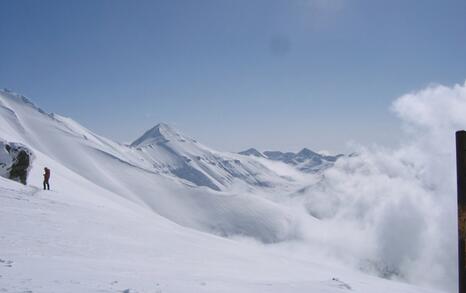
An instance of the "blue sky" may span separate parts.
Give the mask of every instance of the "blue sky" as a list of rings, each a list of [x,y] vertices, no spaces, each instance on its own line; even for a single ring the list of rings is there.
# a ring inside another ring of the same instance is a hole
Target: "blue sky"
[[[395,97],[433,83],[453,84],[463,83],[466,77],[466,1],[415,1],[305,0],[229,1],[225,0],[167,1],[0,1],[0,86],[26,95],[45,110],[71,117],[99,134],[124,142],[132,141],[157,122],[167,122],[208,145],[221,149],[235,151],[252,146],[262,149],[297,150],[305,146],[318,150],[345,151],[349,140],[365,144],[395,144],[400,134],[398,121],[388,108]]]

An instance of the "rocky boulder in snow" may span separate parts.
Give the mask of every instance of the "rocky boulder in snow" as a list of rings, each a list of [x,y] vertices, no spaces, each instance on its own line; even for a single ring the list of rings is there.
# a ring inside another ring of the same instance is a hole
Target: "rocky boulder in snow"
[[[29,149],[22,145],[15,143],[9,143],[0,141],[0,176],[17,181],[21,182],[23,184],[27,184],[27,176],[31,165],[32,153]]]

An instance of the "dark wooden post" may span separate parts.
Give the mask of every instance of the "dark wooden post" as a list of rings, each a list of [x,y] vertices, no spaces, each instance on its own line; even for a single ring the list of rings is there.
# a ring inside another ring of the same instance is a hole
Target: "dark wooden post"
[[[457,192],[458,214],[458,261],[459,293],[466,293],[466,248],[465,244],[466,238],[466,131],[456,131],[456,153],[457,175]]]

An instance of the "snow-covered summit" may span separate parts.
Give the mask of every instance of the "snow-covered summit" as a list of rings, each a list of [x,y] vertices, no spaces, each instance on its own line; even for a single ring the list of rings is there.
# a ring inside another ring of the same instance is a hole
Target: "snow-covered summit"
[[[27,97],[23,95],[17,93],[9,89],[3,88],[5,89],[0,89],[0,106],[1,106],[5,107],[4,102],[2,104],[1,100],[2,96],[4,100],[8,100],[12,102],[18,103],[32,108],[38,111],[43,114],[50,115],[47,113],[39,107]]]
[[[265,157],[261,152],[254,148],[250,148],[244,151],[239,152],[239,154],[249,156],[253,156],[262,158],[266,158]]]
[[[195,140],[184,135],[180,131],[169,125],[165,123],[160,123],[148,130],[140,137],[134,141],[130,146],[135,147],[148,146],[146,145],[165,143],[171,141],[185,142],[187,141],[193,143],[195,142]]]
[[[307,157],[318,156],[319,154],[307,148],[304,148],[296,154],[298,155],[296,156],[301,157]]]
[[[230,189],[235,185],[239,184],[257,188],[272,187],[289,181],[254,159],[230,153],[217,151],[210,148],[183,134],[178,130],[164,123],[160,123],[147,131],[130,145],[138,151],[139,151],[145,162],[149,162],[154,168],[164,173],[170,173],[177,177],[190,182],[198,186],[205,186],[217,191]]]

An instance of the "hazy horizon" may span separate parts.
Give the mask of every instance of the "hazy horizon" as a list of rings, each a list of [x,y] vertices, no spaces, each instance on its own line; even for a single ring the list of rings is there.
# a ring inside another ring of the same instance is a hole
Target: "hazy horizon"
[[[0,21],[0,36],[5,45],[0,47],[1,65],[0,86],[27,96],[46,111],[68,116],[99,134],[121,142],[131,142],[159,122],[165,122],[207,145],[220,150],[238,151],[253,147],[263,150],[296,151],[306,147],[316,151],[348,152],[348,141],[364,144],[396,145],[402,132],[397,117],[390,112],[391,102],[407,93],[420,90],[432,83],[449,85],[462,84],[466,77],[466,68],[462,58],[466,49],[466,3],[462,1],[425,1],[421,4],[396,1],[377,3],[370,1],[277,0],[273,1],[134,2],[114,1],[98,1],[63,2],[57,1],[1,1],[0,6],[5,13]]]

